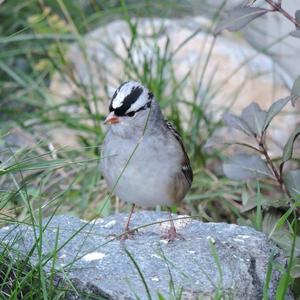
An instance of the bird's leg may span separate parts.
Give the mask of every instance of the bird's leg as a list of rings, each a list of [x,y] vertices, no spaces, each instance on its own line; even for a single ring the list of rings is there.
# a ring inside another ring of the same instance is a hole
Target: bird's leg
[[[169,211],[169,216],[170,222],[171,228],[170,226],[169,233],[170,233],[174,235],[176,235],[177,232],[176,229],[172,216],[172,213],[170,209]]]
[[[173,241],[176,238],[177,234],[176,228],[172,217],[172,213],[170,209],[168,209],[169,213],[170,227],[170,229],[168,231],[168,239],[169,241]]]
[[[129,226],[132,214],[133,214],[135,206],[135,204],[132,204],[131,210],[125,227],[125,232],[129,231]]]
[[[129,226],[132,215],[134,211],[135,205],[133,202],[131,209],[128,219],[125,226],[125,233],[122,235],[121,240],[125,240],[132,236],[133,234],[133,232],[130,232]]]
[[[171,242],[175,240],[176,239],[184,239],[177,231],[172,217],[172,213],[170,209],[168,209],[169,213],[170,228],[169,229],[166,235],[165,235],[162,237],[168,240],[168,242]]]

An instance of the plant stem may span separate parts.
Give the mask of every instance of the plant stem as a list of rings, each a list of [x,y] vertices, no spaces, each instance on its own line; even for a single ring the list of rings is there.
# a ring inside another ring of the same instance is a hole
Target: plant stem
[[[283,9],[281,5],[281,1],[278,1],[277,3],[272,0],[264,0],[270,5],[271,5],[274,10],[279,12],[280,13],[293,23],[297,26],[295,27],[300,27],[299,21],[298,23],[295,18],[290,15],[287,11]]]
[[[280,175],[280,174],[275,166],[268,153],[266,146],[264,142],[263,137],[262,137],[259,142],[259,145],[261,149],[262,154],[265,156],[267,162],[271,168],[273,172],[275,177],[281,188],[283,191],[283,185],[282,187],[283,181]]]
[[[277,169],[274,164],[268,153],[267,148],[264,141],[265,135],[263,135],[259,141],[258,139],[259,146],[261,150],[261,152],[265,157],[268,164],[270,166],[277,181],[280,186],[281,190],[287,194],[290,199],[292,199],[292,197],[290,193],[284,184],[281,174]]]

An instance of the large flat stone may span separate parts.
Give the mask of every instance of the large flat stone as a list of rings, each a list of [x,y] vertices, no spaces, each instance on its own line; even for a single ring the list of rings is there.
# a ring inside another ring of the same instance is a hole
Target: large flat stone
[[[169,243],[160,237],[168,229],[169,223],[160,221],[168,219],[167,213],[145,212],[135,213],[131,222],[133,227],[159,222],[139,229],[134,238],[122,242],[116,239],[112,240],[113,236],[120,234],[127,219],[127,215],[123,214],[114,215],[104,219],[99,219],[90,223],[71,216],[56,216],[50,221],[44,234],[42,247],[44,255],[51,254],[54,250],[57,233],[59,246],[70,240],[58,253],[56,265],[57,270],[65,270],[57,275],[61,284],[67,283],[66,276],[72,281],[79,294],[70,293],[69,299],[86,299],[85,295],[80,297],[81,292],[93,293],[95,298],[104,297],[111,299],[147,299],[147,288],[153,299],[158,299],[158,293],[163,294],[167,300],[183,292],[183,299],[210,299],[220,292],[227,299],[262,299],[267,267],[270,257],[274,254],[275,262],[284,266],[286,262],[281,251],[261,233],[251,228],[221,223],[204,223],[182,216],[176,216],[182,220],[176,221],[176,227],[185,239]],[[13,247],[25,255],[35,242],[33,228],[24,225],[5,227],[0,230],[0,239],[7,243],[15,240]],[[269,299],[274,299],[276,289],[280,276],[279,271],[273,271],[272,277],[269,288]],[[37,258],[36,253],[31,259],[31,264],[35,264]],[[52,263],[50,260],[45,267],[45,271],[49,270]],[[71,238],[78,229],[78,234]]]

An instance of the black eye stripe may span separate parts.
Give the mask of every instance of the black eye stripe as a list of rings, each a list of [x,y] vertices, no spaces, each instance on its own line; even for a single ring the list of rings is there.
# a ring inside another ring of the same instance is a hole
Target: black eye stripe
[[[134,111],[132,111],[128,113],[127,112],[125,116],[132,117],[134,116],[136,112]]]
[[[133,87],[130,93],[124,98],[123,103],[121,106],[114,109],[115,113],[117,116],[121,116],[125,114],[128,109],[132,106],[132,104],[136,102],[139,97],[143,92],[143,88],[138,86],[137,87]]]
[[[109,112],[112,112],[113,111],[112,102],[111,100],[109,107]]]
[[[151,107],[151,101],[148,102],[143,106],[137,110],[136,111],[132,111],[125,114],[125,116],[132,117],[138,112],[142,110],[144,110],[150,107]]]
[[[152,92],[149,91],[148,94],[148,99],[152,100],[154,96]]]

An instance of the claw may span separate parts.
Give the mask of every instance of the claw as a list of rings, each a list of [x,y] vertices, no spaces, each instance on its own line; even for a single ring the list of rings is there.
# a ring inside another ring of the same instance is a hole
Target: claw
[[[134,239],[135,234],[139,231],[136,229],[132,230],[128,230],[118,238],[122,241],[124,241],[128,239]]]
[[[105,237],[108,239],[114,239],[122,241],[124,241],[128,239],[133,239],[135,235],[138,231],[138,229],[129,229],[125,231],[125,232],[120,235],[114,234],[110,234],[107,236]]]
[[[168,243],[174,242],[176,240],[185,240],[185,239],[182,235],[177,232],[175,226],[174,227],[172,226],[165,235],[161,236],[162,239],[164,239],[168,241]]]

